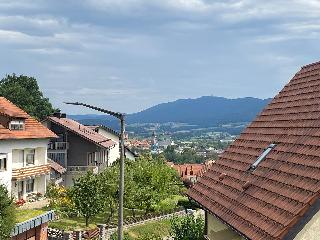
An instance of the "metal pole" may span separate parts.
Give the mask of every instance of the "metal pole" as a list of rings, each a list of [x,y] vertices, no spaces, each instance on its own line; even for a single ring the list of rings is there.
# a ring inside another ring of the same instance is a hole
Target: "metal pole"
[[[74,105],[78,105],[93,109],[113,116],[119,119],[120,121],[121,126],[120,143],[121,150],[120,155],[120,166],[119,187],[119,198],[118,229],[118,238],[119,240],[123,240],[123,206],[124,186],[124,157],[125,153],[124,142],[125,120],[124,121],[125,116],[126,115],[118,112],[115,112],[97,107],[83,103],[77,102],[64,102],[67,104]]]
[[[124,160],[125,162],[124,156],[125,152],[124,145],[124,130],[125,132],[124,125],[124,115],[121,115],[120,120],[121,127],[120,142],[121,149],[120,158],[120,168],[119,187],[119,204],[118,223],[118,238],[119,240],[123,240],[123,206],[124,186]]]

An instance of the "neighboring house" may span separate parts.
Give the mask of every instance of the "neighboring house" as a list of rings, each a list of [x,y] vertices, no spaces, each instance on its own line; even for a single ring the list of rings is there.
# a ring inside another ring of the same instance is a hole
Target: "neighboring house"
[[[194,184],[198,179],[208,168],[210,166],[215,162],[213,161],[208,161],[208,162],[200,164],[195,164],[197,163],[191,164],[192,163],[180,164],[175,164],[172,162],[167,162],[167,165],[175,169],[180,177],[182,179],[180,180],[186,181],[186,180],[190,181],[190,183]]]
[[[194,183],[196,182],[198,177],[201,173],[201,172],[205,170],[205,165],[203,164],[172,164],[168,166],[170,166],[175,169],[182,180],[188,180]]]
[[[111,157],[116,159],[120,158],[119,143],[120,145],[120,134],[114,130],[106,126],[100,125],[96,126],[88,126],[89,128],[102,135],[105,137],[110,139],[116,143],[116,147],[111,150],[110,153]],[[132,160],[133,160],[138,156],[126,146],[125,147],[125,158]]]
[[[71,119],[66,118],[65,114],[58,113],[53,116],[46,119],[43,124],[57,134],[58,138],[50,142],[48,146],[48,158],[55,162],[67,170],[62,176],[64,186],[69,186],[73,185],[73,180],[77,178],[89,170],[91,170],[95,173],[102,171],[106,167],[112,164],[116,159],[112,152],[118,151],[117,144],[109,138],[99,134],[91,129]],[[53,175],[52,178],[56,178]]]
[[[30,194],[37,193],[45,194],[46,190],[46,180],[49,176],[50,166],[47,162],[47,148],[50,138],[55,138],[56,135],[37,121],[31,117],[25,112],[3,97],[0,97],[0,183],[6,185],[12,196],[16,199],[26,199]]]
[[[206,213],[206,225],[205,234],[207,239],[214,240],[226,239],[283,240],[293,239],[298,240],[314,240],[319,239],[320,225],[320,120],[320,63],[314,63],[303,67],[274,99],[242,133],[236,141],[228,147],[224,153],[187,193],[189,197],[202,206]]]

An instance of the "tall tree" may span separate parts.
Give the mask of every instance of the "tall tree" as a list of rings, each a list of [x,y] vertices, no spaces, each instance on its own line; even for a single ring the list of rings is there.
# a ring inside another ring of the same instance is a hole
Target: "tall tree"
[[[13,199],[9,197],[7,188],[3,185],[0,185],[0,239],[9,239],[10,237],[11,232],[14,227],[16,221],[15,214],[15,209],[13,201]]]
[[[99,179],[100,175],[95,175],[92,171],[88,171],[86,174],[75,180],[74,186],[70,190],[70,195],[75,207],[79,214],[85,218],[86,226],[90,225],[89,224],[89,220],[96,215],[101,212],[104,207],[103,197],[102,194],[101,187]]]
[[[133,208],[136,203],[136,208],[145,210],[146,213],[151,212],[156,204],[172,195],[179,194],[179,186],[180,180],[177,175],[176,171],[168,166],[164,163],[164,159],[160,158],[152,158],[151,155],[145,155],[141,156],[130,164],[127,165],[126,172],[126,180],[128,184],[127,186],[131,186],[131,189],[125,188],[125,205],[129,204],[128,208]]]
[[[99,174],[99,183],[101,187],[100,189],[101,193],[103,196],[103,204],[105,211],[108,215],[106,217],[106,223],[110,223],[112,220],[115,214],[118,207],[118,192],[119,168],[117,167],[107,167],[103,172]]]
[[[48,98],[45,98],[39,87],[36,78],[30,77],[23,75],[17,76],[14,74],[11,75],[8,75],[0,81],[0,95],[6,98],[12,102],[32,116],[40,120],[41,120],[50,115],[56,111],[59,109],[54,109]]]

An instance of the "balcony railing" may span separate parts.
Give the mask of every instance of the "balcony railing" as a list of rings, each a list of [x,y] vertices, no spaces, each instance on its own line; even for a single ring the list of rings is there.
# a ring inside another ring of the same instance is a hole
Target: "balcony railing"
[[[48,150],[67,150],[69,147],[69,143],[67,142],[50,142],[48,145]]]
[[[97,174],[99,170],[98,166],[68,166],[67,168],[67,172],[77,173],[81,173],[89,171],[93,171],[93,173]]]
[[[65,167],[65,165],[67,154],[64,152],[49,152],[48,150],[48,155],[47,153],[48,158],[56,162],[62,166]]]

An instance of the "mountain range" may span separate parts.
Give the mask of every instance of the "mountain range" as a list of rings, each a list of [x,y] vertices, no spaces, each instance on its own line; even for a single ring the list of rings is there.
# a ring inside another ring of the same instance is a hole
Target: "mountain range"
[[[126,124],[143,123],[162,123],[173,122],[191,124],[201,126],[203,127],[216,126],[223,124],[239,122],[251,122],[255,117],[272,99],[261,99],[249,97],[233,99],[230,99],[222,97],[208,96],[204,96],[196,99],[181,99],[171,102],[159,104],[142,111],[135,113],[126,115]],[[113,127],[117,122],[111,118],[104,115],[87,114],[89,115],[71,115],[70,117],[83,123],[84,124],[104,124]]]

